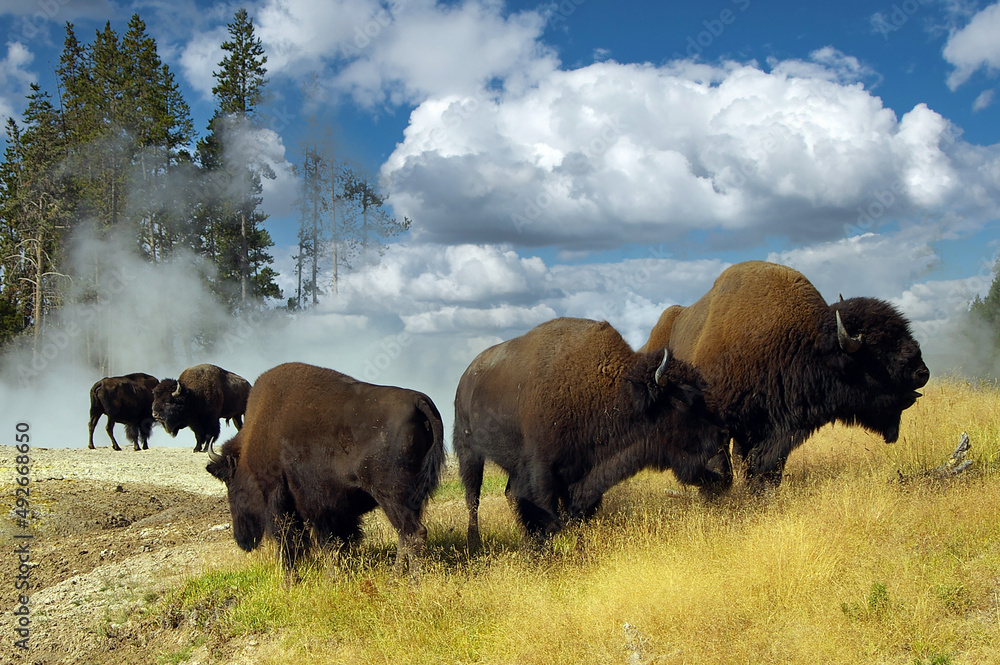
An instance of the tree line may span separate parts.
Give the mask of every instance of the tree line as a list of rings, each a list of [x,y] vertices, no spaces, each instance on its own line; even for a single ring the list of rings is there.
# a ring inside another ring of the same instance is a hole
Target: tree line
[[[137,13],[119,35],[108,22],[89,43],[79,40],[72,23],[68,23],[52,92],[32,84],[23,116],[6,123],[7,145],[0,168],[0,345],[28,336],[36,346],[44,334],[47,320],[65,304],[98,300],[99,275],[113,266],[75,266],[69,258],[70,239],[85,231],[100,237],[127,237],[136,254],[155,265],[188,251],[205,258],[212,267],[201,275],[221,301],[236,315],[282,298],[270,251],[274,243],[264,224],[268,216],[261,210],[263,181],[276,176],[270,164],[250,147],[253,133],[261,130],[267,83],[266,55],[246,9],[238,9],[228,27],[228,37],[220,46],[225,55],[213,73],[215,109],[203,136],[196,136],[189,108],[168,65],[159,58],[156,44]],[[299,185],[297,205],[300,227],[296,265],[297,289],[284,305],[293,309],[316,305],[321,294],[335,292],[339,271],[365,262],[370,252],[381,253],[385,240],[408,229],[409,219],[398,222],[386,212],[386,196],[361,170],[334,159],[331,142],[313,141],[304,145],[295,171]]]

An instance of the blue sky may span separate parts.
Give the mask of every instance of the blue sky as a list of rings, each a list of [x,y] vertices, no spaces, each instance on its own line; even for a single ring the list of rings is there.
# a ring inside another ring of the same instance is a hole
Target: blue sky
[[[665,306],[694,302],[728,264],[752,258],[782,262],[802,270],[827,298],[870,294],[896,303],[909,317],[934,371],[954,364],[952,326],[970,299],[989,287],[998,250],[1000,207],[1000,126],[997,122],[1000,50],[1000,3],[926,0],[805,4],[756,0],[662,3],[565,0],[559,3],[338,0],[321,4],[303,0],[261,0],[245,3],[268,55],[271,98],[253,142],[280,174],[264,191],[282,287],[291,290],[294,181],[288,172],[312,117],[335,128],[341,152],[378,174],[390,192],[395,214],[414,219],[412,231],[387,251],[379,266],[344,277],[340,295],[321,304],[295,356],[360,373],[401,334],[417,348],[441,350],[394,362],[378,378],[411,384],[426,367],[441,367],[435,399],[446,401],[462,368],[483,348],[560,314],[608,319],[638,346]],[[190,102],[197,130],[202,133],[213,106],[210,91],[226,26],[239,4],[196,1],[0,0],[0,31],[8,36],[0,54],[0,115],[21,114],[29,81],[50,90],[67,20],[87,42],[108,19],[122,33],[131,14],[139,12]],[[373,339],[366,349],[340,358],[309,351],[325,332]],[[291,354],[271,353],[252,366],[259,371]],[[301,87],[313,74],[318,82],[307,105]]]

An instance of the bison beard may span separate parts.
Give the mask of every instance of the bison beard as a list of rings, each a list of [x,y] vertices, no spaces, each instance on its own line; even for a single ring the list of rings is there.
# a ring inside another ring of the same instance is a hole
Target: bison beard
[[[817,429],[832,421],[861,425],[893,443],[898,437],[901,413],[921,395],[916,391],[927,383],[930,375],[905,318],[888,303],[872,298],[853,298],[828,305],[811,283],[800,273],[788,267],[753,260],[727,268],[706,295],[689,307],[673,306],[664,311],[644,347],[645,351],[665,348],[699,368],[717,396],[720,413],[733,437],[732,459],[744,464],[751,491],[758,492],[779,485],[788,455]],[[732,471],[726,467],[727,483],[731,483]]]
[[[579,319],[557,319],[536,327],[525,335],[487,349],[474,360],[463,375],[456,392],[454,442],[469,511],[468,547],[473,552],[481,546],[478,511],[485,459],[493,460],[508,473],[507,497],[529,535],[538,545],[561,527],[565,518],[588,518],[595,513],[607,488],[645,468],[672,469],[681,482],[698,484],[708,492],[723,479],[710,468],[728,440],[728,434],[705,402],[705,386],[695,368],[662,352],[635,353],[608,323]]]
[[[284,568],[290,573],[298,559],[315,544],[351,544],[361,538],[361,516],[380,506],[399,535],[396,568],[409,567],[414,574],[428,533],[421,521],[424,504],[437,485],[444,458],[443,423],[430,397],[412,390],[364,383],[335,371],[299,363],[287,363],[261,374],[251,391],[243,430],[223,445],[218,455],[210,444],[208,472],[226,483],[236,543],[246,551],[254,550],[265,535],[277,540]]]
[[[153,390],[157,384],[156,378],[146,373],[133,373],[128,375],[117,377],[105,377],[94,384],[90,392],[89,449],[94,449],[93,435],[97,422],[103,414],[107,416],[106,430],[112,442],[112,448],[117,451],[121,449],[114,437],[113,428],[117,421],[125,425],[127,439],[134,444],[134,450],[148,449],[148,441],[154,421],[152,414]]]

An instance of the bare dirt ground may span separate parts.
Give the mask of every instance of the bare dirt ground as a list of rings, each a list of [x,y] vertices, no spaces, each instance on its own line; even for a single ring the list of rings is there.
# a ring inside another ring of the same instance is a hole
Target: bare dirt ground
[[[167,590],[218,562],[241,556],[231,537],[230,518],[224,485],[204,471],[208,458],[187,448],[162,447],[136,452],[128,448],[118,453],[107,447],[95,449],[30,449],[30,515],[25,526],[15,508],[16,449],[0,445],[0,491],[4,513],[0,522],[0,600],[3,612],[0,663],[96,663],[157,662],[152,652],[161,650],[164,640],[185,639],[170,633],[171,627],[156,628],[135,620],[136,615]],[[29,545],[30,619],[29,650],[18,648],[14,609],[19,605],[18,576],[25,574],[15,547]],[[28,539],[15,536],[32,534]]]

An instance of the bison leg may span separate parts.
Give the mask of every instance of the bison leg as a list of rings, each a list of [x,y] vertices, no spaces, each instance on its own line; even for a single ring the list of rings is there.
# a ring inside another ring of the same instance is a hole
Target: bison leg
[[[485,461],[483,456],[472,451],[467,448],[458,449],[460,473],[465,491],[465,501],[469,516],[467,539],[467,546],[469,553],[473,554],[481,549],[482,543],[479,526],[478,516]]]
[[[129,441],[133,443],[135,452],[140,450],[139,437],[139,428],[135,425],[129,422],[126,426],[126,436]]]
[[[275,539],[279,546],[279,554],[281,562],[286,573],[286,582],[288,581],[297,562],[311,547],[310,537],[303,519],[296,508],[294,499],[284,479],[271,496],[267,512],[273,517],[267,523],[268,535]]]
[[[109,415],[106,430],[112,442],[112,449],[118,451],[122,451],[116,440],[113,434],[113,430],[115,422]]]
[[[741,446],[740,453],[746,457],[746,478],[749,489],[752,494],[760,495],[778,487],[782,483],[783,471],[790,453],[796,447],[808,436],[808,432],[793,431],[773,433],[757,445],[749,446]]]
[[[507,491],[508,496],[529,536],[539,548],[562,527],[557,514],[557,497],[550,491],[551,479],[536,477],[532,488],[525,485],[520,476],[510,475]]]
[[[420,570],[420,560],[423,555],[427,537],[427,529],[421,522],[419,513],[406,505],[404,499],[390,502],[379,502],[390,522],[398,534],[398,541],[395,568],[397,575],[408,569],[411,578],[418,577]]]
[[[142,444],[142,450],[148,450],[148,438],[150,437],[152,429],[154,423],[153,419],[150,418],[143,420],[139,427],[139,432]]]
[[[242,414],[236,414],[232,419],[238,431],[242,429],[243,425],[243,418]],[[227,422],[228,424],[228,419]]]
[[[96,427],[98,421],[102,414],[103,413],[96,413],[96,415],[92,409],[89,421],[89,440],[88,449],[95,449],[93,438],[94,431]]]

